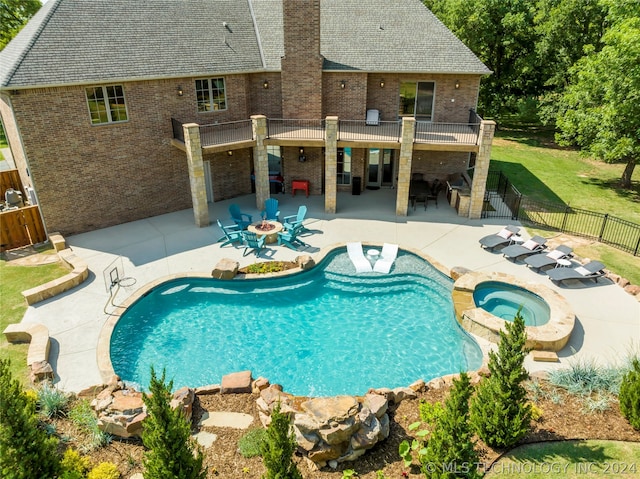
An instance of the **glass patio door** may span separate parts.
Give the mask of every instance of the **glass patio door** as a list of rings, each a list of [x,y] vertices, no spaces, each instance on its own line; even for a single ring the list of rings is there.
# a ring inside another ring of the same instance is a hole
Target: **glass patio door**
[[[368,172],[367,187],[393,186],[393,150],[389,149],[369,149],[368,158]]]

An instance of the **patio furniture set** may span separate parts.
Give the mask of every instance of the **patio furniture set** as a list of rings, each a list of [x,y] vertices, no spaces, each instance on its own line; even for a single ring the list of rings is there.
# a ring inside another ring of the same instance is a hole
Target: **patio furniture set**
[[[221,247],[230,244],[246,247],[242,255],[245,256],[252,251],[258,256],[266,244],[271,244],[275,243],[296,250],[301,247],[305,247],[309,245],[300,239],[299,235],[307,231],[303,224],[307,211],[307,207],[301,204],[296,215],[284,216],[281,222],[278,200],[270,198],[265,201],[265,208],[261,213],[261,221],[254,222],[252,215],[242,212],[238,204],[231,204],[228,209],[234,224],[224,226],[218,218],[217,223],[224,235],[217,240],[222,243]]]
[[[546,245],[547,239],[537,235],[526,241],[520,234],[520,227],[509,224],[497,233],[486,236],[479,240],[481,247],[492,251],[496,248],[501,248],[500,252],[507,258],[515,261],[519,258],[524,258],[524,262],[531,268],[539,272],[544,271],[551,280],[557,283],[569,280],[586,280],[593,279],[596,283],[599,278],[606,275],[605,265],[598,261],[591,261],[585,264],[575,264],[572,260],[572,248],[566,245],[559,245],[550,251]]]

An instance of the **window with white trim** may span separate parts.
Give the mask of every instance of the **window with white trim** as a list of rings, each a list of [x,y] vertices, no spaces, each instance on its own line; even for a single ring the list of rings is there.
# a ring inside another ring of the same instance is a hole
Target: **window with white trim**
[[[345,148],[339,148],[337,152],[337,185],[351,185],[351,150],[350,146]]]
[[[93,124],[102,124],[128,121],[128,117],[124,93],[122,85],[110,85],[108,86],[102,86],[85,88],[86,96],[92,125]]]
[[[204,112],[226,110],[226,102],[225,83],[224,78],[213,78],[211,79],[199,79],[195,81],[197,104],[197,112]]]

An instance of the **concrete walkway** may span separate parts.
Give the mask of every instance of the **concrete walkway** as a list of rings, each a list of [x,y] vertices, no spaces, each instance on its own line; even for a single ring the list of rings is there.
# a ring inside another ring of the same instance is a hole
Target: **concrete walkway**
[[[575,330],[567,347],[559,353],[561,363],[535,363],[528,360],[526,365],[531,371],[565,366],[574,360],[594,360],[601,364],[621,361],[631,350],[640,351],[640,302],[607,280],[556,287],[546,276],[532,271],[521,263],[515,264],[503,258],[501,254],[485,251],[477,244],[480,237],[497,232],[505,220],[470,220],[458,217],[442,195],[437,208],[431,201],[426,212],[422,205],[405,217],[396,217],[394,208],[396,190],[382,189],[377,191],[364,191],[362,195],[338,194],[338,214],[325,215],[322,196],[274,195],[280,202],[281,216],[295,214],[300,204],[308,205],[306,225],[313,233],[303,239],[311,246],[298,252],[271,244],[258,260],[292,260],[300,254],[313,254],[330,245],[352,241],[379,243],[389,242],[423,251],[448,268],[462,266],[472,270],[488,272],[499,271],[530,281],[538,281],[560,292],[574,308],[577,318]],[[73,251],[87,262],[91,272],[88,282],[58,297],[29,307],[23,322],[41,322],[48,327],[52,338],[50,361],[57,374],[58,386],[65,390],[76,391],[102,382],[96,363],[96,344],[102,327],[112,309],[103,273],[120,264],[126,278],[114,302],[120,303],[146,283],[169,274],[198,271],[207,276],[221,258],[232,258],[244,266],[257,261],[254,255],[242,256],[243,248],[221,247],[216,241],[222,234],[214,222],[219,217],[224,224],[229,224],[228,206],[232,202],[239,204],[242,210],[260,219],[253,195],[210,204],[211,227],[201,228],[195,226],[191,209],[65,238]]]

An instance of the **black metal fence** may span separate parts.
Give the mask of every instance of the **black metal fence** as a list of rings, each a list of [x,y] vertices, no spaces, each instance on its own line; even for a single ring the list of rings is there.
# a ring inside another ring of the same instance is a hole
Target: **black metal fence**
[[[629,253],[636,256],[640,255],[640,225],[610,215],[572,207],[564,204],[534,200],[523,195],[515,188],[501,171],[490,171],[488,176],[483,217],[496,217],[507,218],[531,225],[593,239]]]

